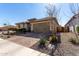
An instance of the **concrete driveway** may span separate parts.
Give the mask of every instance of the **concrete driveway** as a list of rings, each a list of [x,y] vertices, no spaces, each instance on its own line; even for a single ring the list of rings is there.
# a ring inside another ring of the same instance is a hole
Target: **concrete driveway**
[[[48,56],[48,55],[37,51],[23,46],[12,42],[8,40],[4,40],[0,38],[0,56]]]

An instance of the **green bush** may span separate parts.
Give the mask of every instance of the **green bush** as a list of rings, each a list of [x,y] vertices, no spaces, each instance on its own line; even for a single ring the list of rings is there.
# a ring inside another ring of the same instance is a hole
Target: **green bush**
[[[47,46],[49,44],[57,44],[58,43],[57,40],[57,36],[54,34],[50,36],[52,38],[50,39],[46,36],[41,38],[39,42],[39,47],[43,48]]]
[[[79,27],[78,25],[76,29],[77,31],[79,34]]]
[[[26,29],[24,28],[20,29],[17,29],[16,32],[21,33],[25,33],[26,31]]]
[[[51,36],[52,38],[50,41],[51,44],[56,43],[57,43],[57,38],[55,34],[54,34]]]
[[[39,47],[43,48],[47,46],[45,46],[47,42],[48,41],[44,38],[40,39],[39,43]]]
[[[76,40],[72,38],[69,40],[69,41],[74,44],[76,44]]]
[[[27,29],[23,28],[20,30],[24,33],[27,31],[25,30]]]
[[[70,41],[72,44],[79,45],[79,39],[73,38],[71,38]]]

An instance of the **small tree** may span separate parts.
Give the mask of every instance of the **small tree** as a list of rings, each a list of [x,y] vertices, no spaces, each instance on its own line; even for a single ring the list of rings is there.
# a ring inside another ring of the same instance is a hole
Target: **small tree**
[[[48,4],[46,7],[46,12],[49,17],[55,17],[56,19],[55,20],[59,22],[60,20],[60,16],[59,16],[61,8],[57,7],[55,6],[57,5],[52,4]],[[52,26],[55,28],[55,25]]]
[[[59,18],[58,21],[60,18],[59,16],[61,8],[57,7],[55,7],[57,6],[53,4],[49,4],[44,8],[46,8],[46,12],[48,16]]]
[[[3,24],[4,26],[5,27],[6,27],[7,32],[8,36],[10,33],[9,28],[10,24],[8,20],[4,20],[7,22]]]
[[[4,23],[3,25],[6,26],[8,24]]]
[[[7,30],[7,34],[9,34],[8,28],[7,28],[7,24],[5,23],[3,24],[5,28],[5,30]]]

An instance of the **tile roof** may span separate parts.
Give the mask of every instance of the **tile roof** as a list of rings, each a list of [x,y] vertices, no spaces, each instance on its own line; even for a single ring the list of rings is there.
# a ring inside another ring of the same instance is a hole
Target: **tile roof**
[[[17,23],[15,24],[27,23],[35,22],[39,22],[43,21],[52,20],[53,18],[54,22],[55,20],[58,25],[58,22],[56,18],[54,17],[46,17],[44,18],[39,19],[33,18],[27,20],[29,21]]]

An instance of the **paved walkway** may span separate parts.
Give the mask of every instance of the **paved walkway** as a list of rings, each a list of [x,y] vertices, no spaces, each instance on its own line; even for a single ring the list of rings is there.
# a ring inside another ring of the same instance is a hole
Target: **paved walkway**
[[[48,55],[37,51],[26,47],[20,45],[7,40],[0,39],[0,56],[48,56]]]

